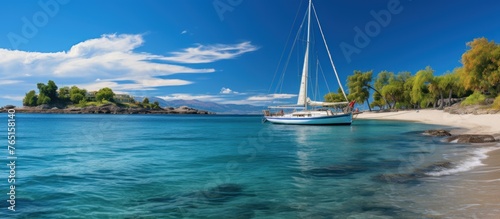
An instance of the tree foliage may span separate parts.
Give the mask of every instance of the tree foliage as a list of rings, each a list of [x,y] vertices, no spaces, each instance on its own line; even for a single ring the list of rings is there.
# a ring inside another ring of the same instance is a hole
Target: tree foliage
[[[152,104],[152,108],[155,109],[160,109],[161,107],[159,102],[157,101],[156,101]]]
[[[37,105],[50,104],[51,102],[51,98],[43,94],[39,94],[37,100]]]
[[[500,93],[500,45],[495,43],[494,41],[489,41],[485,38],[477,38],[466,44],[470,48],[462,56],[463,71],[460,71],[460,78],[463,85],[466,89],[476,90],[483,92],[488,92],[496,96],[496,94]]]
[[[400,72],[397,74],[387,71],[381,71],[372,82],[372,71],[366,72],[354,71],[353,75],[349,76],[347,81],[350,93],[349,99],[354,99],[358,102],[368,101],[369,93],[369,89],[373,90],[373,102],[367,106],[372,107],[399,109],[406,109],[418,107],[426,107],[443,108],[451,105],[453,97],[460,98],[465,97],[475,91],[472,95],[465,100],[463,104],[476,104],[483,103],[485,97],[496,97],[493,106],[500,108],[500,68],[500,44],[497,44],[484,38],[478,38],[466,44],[469,48],[462,56],[462,66],[456,68],[451,72],[447,72],[440,75],[434,75],[434,71],[429,65],[425,69],[419,70],[414,76],[409,72]],[[332,101],[340,98],[337,94],[332,93],[325,96],[325,100]]]
[[[434,70],[429,66],[428,66],[423,70],[421,70],[416,73],[411,92],[410,94],[411,96],[412,103],[416,104],[425,107],[427,105],[429,98],[430,100],[429,94],[429,90],[428,86],[431,81],[433,78],[433,74]]]
[[[362,103],[368,100],[369,96],[369,88],[371,88],[370,84],[372,80],[372,71],[363,72],[355,70],[353,75],[347,77],[347,85],[349,89],[349,98],[350,100],[354,100],[358,103]]]
[[[28,92],[23,100],[23,105],[26,106],[37,106],[37,104],[38,96],[37,96],[35,91],[33,90],[32,90]]]
[[[389,85],[390,81],[394,80],[394,72],[382,71],[377,76],[377,78],[374,83],[374,88],[380,92],[375,92],[373,96],[374,96],[374,100],[382,106],[387,104],[389,108],[392,108],[391,103],[388,99],[388,98],[394,91],[395,86],[391,86]]]
[[[70,88],[66,86],[65,87],[59,88],[58,97],[58,98],[61,102],[66,103],[70,101]]]
[[[72,86],[69,92],[70,97],[70,101],[75,104],[78,104],[85,100],[87,91],[85,89],[81,89],[76,86]]]
[[[500,95],[498,96],[494,99],[493,106],[491,106],[495,109],[499,109],[500,111]]]
[[[339,88],[337,91],[337,93],[333,92],[331,92],[327,94],[324,96],[325,102],[344,102],[345,100],[345,98],[343,94],[341,89]],[[350,95],[348,97],[352,99]]]
[[[479,104],[483,104],[486,99],[486,96],[485,96],[478,91],[475,91],[472,95],[468,96],[461,104],[462,106],[475,105]]]
[[[49,80],[46,86],[44,83],[39,83],[38,82],[37,87],[39,90],[39,94],[37,103],[38,105],[45,104],[49,104],[57,102],[58,98],[57,90],[58,88],[54,81],[50,80]]]
[[[101,89],[96,93],[96,100],[100,102],[105,101],[113,101],[113,98],[114,94],[111,88],[106,87]]]

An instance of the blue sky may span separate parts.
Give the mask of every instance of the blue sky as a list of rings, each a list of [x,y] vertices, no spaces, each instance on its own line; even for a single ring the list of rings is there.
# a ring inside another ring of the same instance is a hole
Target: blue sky
[[[107,86],[120,93],[126,93],[136,96],[158,96],[167,100],[176,99],[196,99],[221,103],[253,104],[258,105],[285,102],[295,103],[299,82],[298,71],[301,58],[293,54],[286,73],[291,79],[286,80],[278,95],[272,83],[275,73],[281,74],[282,65],[278,65],[283,52],[291,33],[293,39],[305,12],[307,0],[195,0],[95,1],[59,0],[21,1],[10,0],[1,2],[0,18],[0,105],[10,104],[21,105],[24,94],[30,90],[36,90],[36,83],[54,80],[59,87],[76,85],[93,91]],[[482,36],[500,43],[500,2],[493,0],[476,1],[468,0],[447,0],[441,1],[419,0],[315,0],[314,3],[342,82],[355,70],[372,70],[376,73],[385,70],[396,72],[409,71],[413,73],[428,66],[432,67],[437,75],[450,71],[459,66],[461,55],[467,48],[465,43]],[[330,90],[336,91],[337,86],[328,67],[328,59],[320,58],[321,65],[329,81]],[[340,45],[349,45],[356,49],[355,53],[347,54]],[[369,30],[368,41],[361,42],[356,27],[366,35]],[[390,18],[382,16],[389,12]],[[328,91],[319,91],[321,96]]]

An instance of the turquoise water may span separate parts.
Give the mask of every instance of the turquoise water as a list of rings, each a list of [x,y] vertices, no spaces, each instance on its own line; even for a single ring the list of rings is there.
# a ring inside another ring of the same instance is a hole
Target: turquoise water
[[[2,201],[1,218],[13,217],[22,218],[349,218],[406,218],[425,217],[430,212],[418,203],[426,201],[426,194],[433,195],[433,182],[463,168],[470,152],[461,145],[441,143],[440,139],[421,135],[421,131],[437,127],[415,123],[356,120],[352,126],[293,126],[262,124],[260,117],[252,116],[108,115],[65,115],[17,114],[16,212],[7,211],[8,203]],[[7,180],[0,180],[1,191],[8,191]],[[5,179],[9,170],[4,166],[2,173]],[[450,150],[456,152],[454,156],[450,156]],[[451,161],[443,165],[442,160]]]

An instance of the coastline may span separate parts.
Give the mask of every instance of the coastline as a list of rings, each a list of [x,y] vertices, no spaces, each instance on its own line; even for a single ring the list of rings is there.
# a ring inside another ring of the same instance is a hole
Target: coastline
[[[483,154],[478,165],[471,170],[454,174],[438,184],[436,192],[442,196],[448,197],[450,203],[444,203],[445,207],[438,205],[430,205],[426,207],[440,213],[436,216],[450,217],[495,218],[500,212],[500,143],[479,144],[473,144],[469,147],[479,148],[492,148],[487,153]],[[500,137],[500,114],[483,114],[479,115],[469,114],[450,114],[441,110],[426,109],[418,111],[414,110],[409,111],[389,112],[380,113],[370,112],[365,112],[358,115],[357,119],[384,120],[394,120],[423,123],[428,124],[448,126],[453,129],[449,130],[452,135],[467,134],[486,134],[494,136],[498,141]]]
[[[45,107],[32,107],[12,108],[16,110],[16,113],[27,113],[50,114],[193,114],[212,115],[216,113],[203,110],[196,109],[185,106],[177,107],[178,108],[171,107],[159,108],[157,109],[132,107],[128,108],[124,107],[120,107],[110,104],[106,104],[101,106],[75,107],[60,108],[54,107],[51,108],[47,106]],[[0,113],[6,113],[9,108],[5,107],[0,108]]]
[[[483,114],[479,115],[469,114],[450,114],[442,110],[426,109],[417,111],[415,110],[406,111],[377,113],[375,112],[364,112],[358,115],[356,119],[394,120],[396,120],[425,123],[426,124],[441,125],[459,128],[450,130],[450,134],[488,134],[492,135],[496,138],[500,137],[500,114]]]

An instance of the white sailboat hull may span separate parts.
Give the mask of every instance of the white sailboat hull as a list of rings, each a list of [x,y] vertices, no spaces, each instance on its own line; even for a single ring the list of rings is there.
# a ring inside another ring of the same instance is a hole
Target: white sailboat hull
[[[289,115],[279,116],[266,116],[265,119],[272,123],[278,124],[299,125],[351,125],[352,121],[352,113],[345,113],[347,114],[327,115],[316,116],[304,117],[298,117]]]

